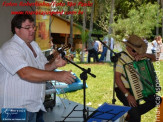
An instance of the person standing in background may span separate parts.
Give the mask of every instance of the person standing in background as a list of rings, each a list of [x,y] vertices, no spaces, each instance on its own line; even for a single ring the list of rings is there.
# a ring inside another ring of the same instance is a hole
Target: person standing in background
[[[157,41],[155,40],[157,40],[157,36],[155,36],[154,40],[152,42],[152,49],[151,50],[154,55],[156,52],[157,45]]]
[[[98,55],[98,54],[94,47],[94,41],[92,39],[88,41],[88,50],[87,48],[88,52],[88,63],[90,63],[90,58],[93,56],[96,62],[99,62]]]
[[[108,36],[105,36],[103,40],[103,41],[112,51],[114,48],[114,40],[111,36],[110,40]],[[101,62],[103,62],[106,57],[107,51],[108,50],[107,47],[106,48],[103,44],[103,53],[102,51],[101,56],[99,60]],[[113,53],[114,52],[110,51],[110,59],[112,57]]]
[[[158,60],[159,60],[162,46],[162,40],[161,36],[156,36],[154,41],[152,41],[152,49],[151,49],[153,54],[155,54],[157,59]]]
[[[161,59],[160,58],[161,51],[162,47],[162,37],[160,36],[158,36],[156,41],[157,41],[156,56],[157,60]]]

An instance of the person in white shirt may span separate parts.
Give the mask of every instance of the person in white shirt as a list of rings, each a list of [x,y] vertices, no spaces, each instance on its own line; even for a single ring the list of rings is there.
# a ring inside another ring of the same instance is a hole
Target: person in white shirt
[[[156,36],[154,41],[152,41],[152,49],[151,49],[153,54],[155,54],[157,59],[158,60],[159,60],[162,46],[162,37],[160,36]]]
[[[95,40],[94,43],[94,48],[98,53],[99,48],[99,44],[97,40]]]
[[[71,75],[71,71],[66,71],[56,72],[52,71],[58,67],[66,65],[66,61],[62,60],[62,58],[58,55],[55,60],[48,62],[41,50],[37,44],[34,40],[36,27],[34,24],[34,20],[31,15],[23,14],[19,14],[14,16],[12,20],[11,25],[12,33],[14,34],[12,38],[8,41],[4,43],[0,50],[0,78],[1,76],[0,83],[0,114],[1,112],[1,108],[26,108],[27,112],[27,118],[26,122],[37,122],[35,121],[43,122],[43,114],[40,114],[40,112],[45,111],[44,105],[43,105],[45,94],[45,82],[51,80],[55,80],[69,84],[74,82],[75,76]],[[39,112],[39,116],[37,116]]]
[[[114,48],[114,40],[111,36],[110,40],[108,36],[105,36],[103,40],[103,41],[112,51]],[[102,51],[101,56],[99,60],[101,62],[103,62],[106,56],[107,51],[107,47],[103,46],[103,53]],[[110,58],[111,58],[113,54],[111,50],[110,53]]]
[[[157,44],[157,40],[156,42],[157,38],[156,36],[155,38],[152,42],[152,49],[151,50],[154,55],[156,52]]]

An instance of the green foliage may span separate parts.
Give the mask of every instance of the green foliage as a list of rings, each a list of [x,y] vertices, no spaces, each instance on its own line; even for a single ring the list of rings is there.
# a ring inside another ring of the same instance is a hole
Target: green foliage
[[[157,16],[158,12],[160,13],[159,9],[159,6],[157,4],[153,4],[149,3],[147,4],[143,4],[136,9],[134,8],[130,10],[128,14],[128,18],[124,19],[120,16],[118,18],[117,22],[113,23],[112,26],[114,29],[115,35],[119,35],[115,38],[118,40],[122,40],[122,38],[126,35],[136,34],[137,35],[143,37],[148,37],[152,35],[152,31],[157,25],[159,20],[160,23],[161,19],[161,16]],[[158,14],[160,15],[162,14]]]
[[[83,43],[85,43],[89,38],[89,32],[85,30],[86,31],[83,30],[81,34],[81,38]]]
[[[114,18],[115,24],[114,26],[116,38],[119,40],[124,37],[124,35],[130,34],[132,33],[147,37],[155,35],[151,31],[155,32],[154,30],[159,22],[160,22],[160,19],[157,20],[157,13],[158,13],[160,9],[157,5],[156,0],[115,0]],[[92,30],[101,30],[107,32],[108,32],[109,23],[111,0],[94,0],[95,4],[94,17],[94,26],[93,24],[94,29]],[[91,8],[92,7],[87,7],[86,22],[86,28],[89,28],[90,24]],[[74,14],[73,17],[73,21],[76,23],[81,24],[83,15]],[[66,6],[62,7],[63,6],[58,6],[54,9],[61,11],[69,11],[71,7]],[[75,5],[77,6],[74,6],[74,11],[83,11],[83,7],[79,6]],[[57,0],[57,2],[63,2],[67,4],[67,0]],[[62,15],[62,17],[64,17],[68,19],[70,19],[70,15]],[[71,0],[76,3],[77,3],[82,0]],[[88,3],[89,0],[84,1]],[[158,15],[163,16],[162,13]]]
[[[81,34],[80,37],[81,35],[82,43],[85,43],[89,38],[89,31],[87,30],[83,30],[82,26],[78,25],[77,24],[77,28],[80,30]]]
[[[111,4],[109,0],[105,0],[105,2],[101,3],[101,5],[103,9],[103,11],[101,12],[99,12],[98,18],[96,22],[95,22],[98,27],[99,27],[104,31],[108,33],[109,24],[110,12],[110,4]]]

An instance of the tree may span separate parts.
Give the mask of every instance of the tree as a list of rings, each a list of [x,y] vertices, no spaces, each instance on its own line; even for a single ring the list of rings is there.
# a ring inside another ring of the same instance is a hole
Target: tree
[[[111,41],[111,34],[112,34],[113,30],[111,26],[112,23],[113,23],[113,19],[114,19],[114,3],[115,3],[115,0],[111,0],[111,11],[110,11],[109,28],[108,28],[108,35],[110,36],[108,38],[109,38],[109,40]],[[110,61],[110,58],[112,58],[110,57],[110,51],[107,51],[107,55],[106,55],[106,61]],[[110,43],[108,43],[108,47]],[[110,58],[109,57],[110,57]]]
[[[102,3],[100,3],[100,2],[95,4],[95,10],[96,14],[95,12],[95,17],[96,15],[97,19],[94,20],[96,20],[95,23],[96,30],[101,30],[108,33],[109,24],[110,10],[110,6],[107,6],[110,4],[110,0],[106,0]],[[98,12],[96,12],[97,11],[98,9]],[[102,11],[101,9],[102,7]]]
[[[85,39],[86,31],[86,11],[87,9],[85,5],[83,8],[83,13],[84,11],[83,16],[83,23],[82,36],[83,36],[82,41],[82,51],[81,62],[84,62],[84,53],[85,45],[86,39],[85,41],[86,37]],[[87,0],[83,0],[84,4],[86,1]]]
[[[113,32],[111,25],[113,23],[114,15],[114,4],[115,0],[111,0],[111,8],[110,15],[109,24],[108,33],[109,35],[112,34],[112,30]]]
[[[162,11],[161,15],[162,13],[162,38],[163,36],[163,0],[161,0]]]
[[[92,7],[91,11],[91,15],[90,24],[90,31],[89,38],[90,40],[93,29],[93,24],[94,12],[94,0],[92,0],[93,5],[92,5],[91,9]]]
[[[72,47],[73,45],[73,14],[71,14],[70,17],[70,43]],[[70,11],[73,11],[74,9],[74,7],[72,5],[70,8]],[[72,1],[73,3],[73,0]]]
[[[156,35],[159,35],[159,13],[160,15],[159,9],[161,8],[158,8],[157,16],[158,16],[157,22],[158,24],[156,26]],[[157,0],[158,6],[160,4],[160,0]]]
[[[152,29],[153,31],[157,24],[157,21],[158,17],[160,22],[161,18],[160,15],[159,17],[157,16],[158,8],[159,7],[158,4],[153,4],[149,3],[147,4],[143,4],[136,9],[135,8],[130,10],[128,14],[127,13],[128,18],[124,19],[120,16],[119,17],[116,22],[113,23],[112,26],[114,28],[116,40],[120,40],[121,41],[124,36],[127,35],[135,34],[139,36],[144,37],[146,38],[151,36],[152,34]]]

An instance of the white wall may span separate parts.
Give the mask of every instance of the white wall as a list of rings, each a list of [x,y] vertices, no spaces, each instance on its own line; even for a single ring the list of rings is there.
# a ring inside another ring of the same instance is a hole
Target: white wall
[[[26,2],[26,0],[0,0],[0,46],[6,41],[10,39],[12,37],[11,26],[11,21],[14,15],[11,15],[11,11],[19,11],[23,10],[28,11],[32,11],[32,10],[29,6],[23,7],[19,6],[20,1],[21,2],[27,3]],[[11,1],[18,4],[17,6],[16,6],[10,7],[12,6],[7,7],[3,7],[2,5],[4,1],[9,2]],[[34,0],[27,0],[32,3],[36,1]],[[35,7],[32,8],[35,10]]]

